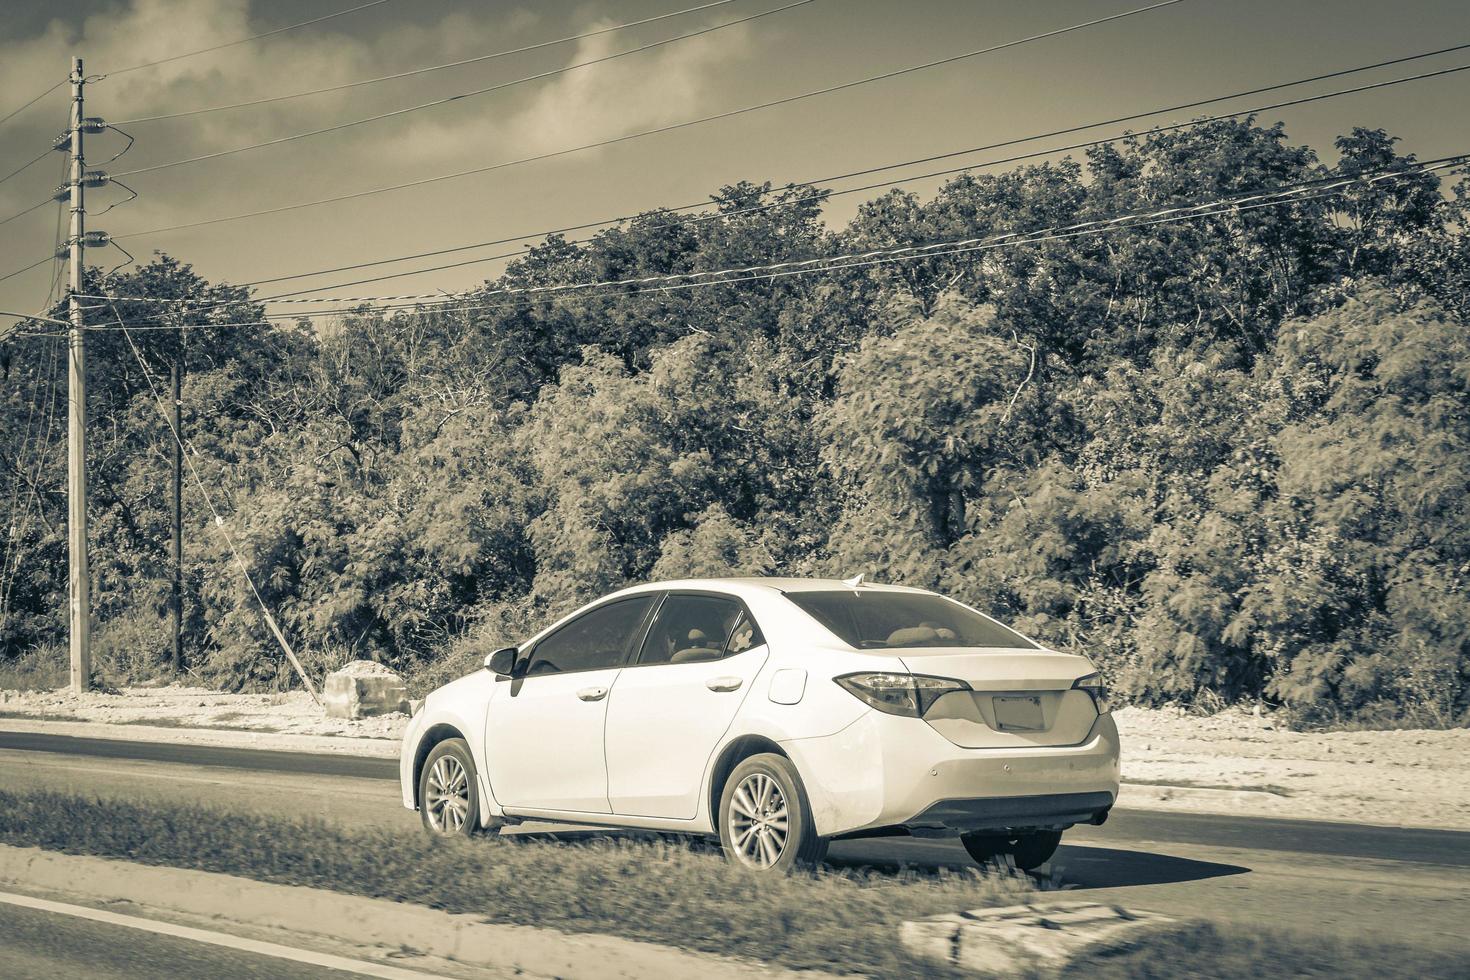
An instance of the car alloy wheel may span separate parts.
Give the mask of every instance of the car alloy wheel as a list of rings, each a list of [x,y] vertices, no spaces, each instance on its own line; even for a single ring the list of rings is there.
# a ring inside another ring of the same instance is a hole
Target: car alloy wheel
[[[764,870],[776,865],[787,848],[789,833],[789,819],[786,799],[775,779],[763,772],[754,772],[741,781],[734,791],[729,812],[729,836],[734,853],[742,863]]]
[[[438,836],[467,836],[481,832],[481,804],[478,793],[474,762],[466,742],[459,738],[449,738],[435,745],[424,762],[419,779],[419,807],[424,828]]]
[[[731,772],[721,791],[716,824],[725,856],[733,863],[761,873],[786,874],[798,869],[809,869],[821,863],[826,852],[828,840],[817,835],[809,802],[795,766],[784,755],[763,753],[743,759]]]
[[[433,829],[443,834],[458,834],[462,832],[470,810],[469,783],[468,775],[463,766],[453,755],[444,755],[437,760],[432,767],[428,778],[425,805],[430,824]]]

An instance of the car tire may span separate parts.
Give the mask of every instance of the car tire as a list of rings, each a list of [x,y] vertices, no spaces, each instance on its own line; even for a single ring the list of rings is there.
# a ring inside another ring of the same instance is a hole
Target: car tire
[[[960,841],[973,860],[978,864],[985,865],[1005,852],[1010,842],[1007,836],[980,832],[961,834]]]
[[[419,791],[421,821],[428,832],[437,836],[471,836],[480,830],[480,802],[474,762],[468,744],[461,738],[449,738],[436,744],[426,759],[420,774]]]
[[[979,832],[962,834],[960,840],[965,849],[978,864],[984,865],[1005,854],[1011,855],[1017,868],[1026,871],[1034,870],[1051,859],[1058,847],[1062,835],[1060,831],[1037,831],[1016,836]]]
[[[784,874],[815,867],[825,858],[828,840],[817,835],[810,804],[796,769],[789,759],[773,753],[753,755],[739,763],[724,784],[718,810],[718,829],[723,852],[730,862],[751,870]]]
[[[1062,835],[1062,831],[1036,831],[1016,838],[1008,849],[1013,856],[1017,867],[1025,871],[1031,871],[1041,866],[1051,859],[1058,848]]]

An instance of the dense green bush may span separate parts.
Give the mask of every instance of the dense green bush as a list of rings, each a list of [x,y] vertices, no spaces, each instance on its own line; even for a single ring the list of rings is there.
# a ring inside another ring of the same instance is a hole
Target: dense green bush
[[[185,424],[222,519],[190,488],[186,515],[189,666],[204,681],[231,689],[294,683],[239,569],[243,566],[314,674],[363,655],[409,670],[422,688],[598,593],[635,580],[728,573],[855,574],[940,588],[1006,616],[1047,642],[1093,655],[1127,696],[1157,703],[1269,698],[1315,718],[1463,724],[1470,708],[1470,524],[1470,280],[1464,273],[1467,184],[1444,196],[1434,176],[1351,185],[1343,194],[1110,232],[831,272],[664,291],[590,292],[384,314],[366,311],[317,328],[244,326],[260,316],[242,290],[209,284],[167,256],[111,281],[117,295],[191,299],[179,313],[218,329],[134,334],[154,378],[177,351],[187,364]],[[808,189],[738,183],[715,194],[716,221],[657,211],[578,243],[550,237],[486,289],[685,272],[1039,228],[1406,163],[1383,132],[1355,129],[1330,167],[1275,127],[1220,120],[1191,130],[1134,137],[1075,160],[953,179],[927,201],[896,190],[864,204],[848,227],[828,230]],[[101,331],[93,351],[94,578],[103,649],[121,680],[156,673],[166,652],[157,641],[165,603],[167,441],[144,373],[118,332]],[[12,342],[4,366],[0,645],[8,658],[64,635],[64,458],[55,430],[57,343],[40,338]],[[126,318],[162,317],[162,303],[119,303]]]

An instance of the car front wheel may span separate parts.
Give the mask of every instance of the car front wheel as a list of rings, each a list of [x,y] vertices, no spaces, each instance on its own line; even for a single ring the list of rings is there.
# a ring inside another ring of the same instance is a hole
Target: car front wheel
[[[719,829],[722,846],[727,858],[753,870],[786,873],[798,868],[810,868],[820,863],[826,853],[827,839],[817,836],[809,802],[793,764],[783,756],[767,752],[747,758],[738,765],[725,783],[719,807]]]
[[[421,818],[424,826],[429,832],[441,836],[470,836],[480,829],[480,806],[473,759],[467,743],[463,739],[451,738],[440,742],[434,747],[425,761],[420,777],[419,794]]]

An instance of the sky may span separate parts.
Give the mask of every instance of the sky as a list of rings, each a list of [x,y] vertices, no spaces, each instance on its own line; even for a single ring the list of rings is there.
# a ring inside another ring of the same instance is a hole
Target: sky
[[[189,263],[209,280],[238,283],[520,235],[525,242],[266,288],[303,289],[513,250],[536,241],[533,233],[658,207],[691,204],[736,180],[804,181],[1470,42],[1470,4],[1457,0],[1192,0],[1095,27],[820,97],[593,150],[328,205],[156,234],[151,229],[333,196],[498,163],[662,126],[954,55],[1146,5],[1147,0],[816,0],[790,10],[599,64],[338,132],[124,178],[140,197],[99,215],[126,195],[114,187],[88,192],[89,229],[105,230],[142,261],[158,250]],[[491,2],[484,0],[393,0],[280,35],[94,81],[86,87],[86,114],[115,121],[269,97],[503,51],[695,6],[697,0]],[[328,126],[544,72],[782,6],[792,0],[736,0],[704,11],[490,61],[333,93],[176,119],[119,124],[137,140],[125,157],[103,164],[126,142],[113,132],[86,138],[88,166],[118,173]],[[6,0],[0,7],[0,117],[66,75],[74,54],[96,75],[270,30],[354,6],[359,0]],[[1333,139],[1356,125],[1385,128],[1422,159],[1469,151],[1468,72],[1264,114],[1330,161]],[[0,126],[0,176],[39,154],[66,125],[67,93],[62,88]],[[58,211],[48,206],[0,227],[0,276],[49,255]],[[501,260],[326,292],[341,295],[451,292],[476,285],[504,268]],[[1157,116],[1155,124],[1470,62],[1468,51],[1191,113]],[[62,153],[0,184],[0,219],[47,198],[61,177]],[[0,310],[35,312],[45,302],[54,269],[48,264],[0,283]],[[867,194],[835,200],[825,217],[839,227]],[[123,260],[122,252],[99,248],[88,259],[107,268]],[[921,196],[934,193],[936,180],[906,185]]]

